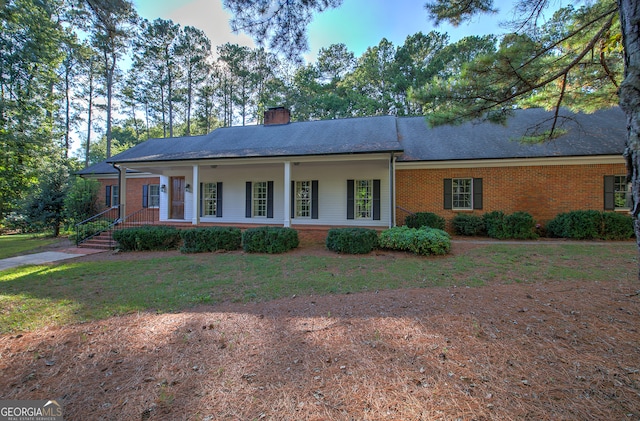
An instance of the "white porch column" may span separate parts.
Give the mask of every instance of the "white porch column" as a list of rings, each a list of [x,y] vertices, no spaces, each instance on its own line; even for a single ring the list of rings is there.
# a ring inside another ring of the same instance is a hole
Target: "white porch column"
[[[396,160],[394,153],[391,153],[389,165],[389,175],[390,197],[390,215],[389,228],[395,227],[396,223],[396,170],[395,166]]]
[[[284,227],[291,227],[291,165],[291,161],[285,161],[284,164],[284,223]]]
[[[192,225],[198,225],[200,221],[200,205],[199,207],[200,198],[199,165],[195,164],[197,165],[193,165],[192,190],[192,197],[193,201],[192,210]]]
[[[119,206],[120,204],[119,213],[119,217],[122,221],[127,215],[127,205],[126,207],[127,199],[127,183],[126,176],[127,168],[118,166],[119,172]]]

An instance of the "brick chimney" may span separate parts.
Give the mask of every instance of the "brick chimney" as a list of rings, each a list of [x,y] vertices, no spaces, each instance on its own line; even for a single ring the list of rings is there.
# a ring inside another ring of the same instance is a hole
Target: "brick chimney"
[[[267,109],[264,114],[264,126],[275,125],[288,124],[290,121],[290,112],[287,108],[283,107],[276,107]]]

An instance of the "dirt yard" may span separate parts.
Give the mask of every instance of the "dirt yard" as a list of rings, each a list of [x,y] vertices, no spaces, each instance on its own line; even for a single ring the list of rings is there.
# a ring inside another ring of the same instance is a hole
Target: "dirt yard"
[[[270,303],[216,305],[173,314],[132,314],[103,321],[25,333],[0,336],[0,399],[61,399],[67,420],[534,420],[640,420],[640,284],[632,279],[613,279],[609,282],[512,284],[467,288],[413,289],[346,295],[289,297]],[[456,244],[453,253],[463,253],[470,244]],[[117,255],[103,254],[81,258],[122,258]]]

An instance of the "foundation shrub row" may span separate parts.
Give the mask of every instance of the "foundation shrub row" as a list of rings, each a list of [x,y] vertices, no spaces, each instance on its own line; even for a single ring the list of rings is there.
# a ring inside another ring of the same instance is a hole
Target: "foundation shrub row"
[[[574,211],[561,214],[547,223],[546,228],[536,223],[532,216],[526,212],[517,212],[509,214],[499,211],[495,211],[479,215],[460,213],[451,220],[453,231],[456,235],[469,236],[487,236],[498,239],[535,239],[541,236],[546,236],[559,238],[580,239],[624,240],[634,237],[633,220],[630,215],[616,212],[603,212],[592,210]],[[411,227],[425,226],[442,229],[443,219],[434,214],[427,212],[421,212],[407,216],[404,224]]]
[[[144,226],[114,231],[113,237],[123,251],[168,250],[180,248],[183,253],[193,253],[237,250],[241,248],[250,253],[283,253],[299,246],[298,232],[294,229],[281,227],[264,227],[250,228],[244,231],[234,227],[213,227],[182,230],[166,226]],[[612,212],[602,212],[589,210],[563,213],[552,220],[544,228],[536,224],[532,216],[525,212],[505,213],[498,211],[490,212],[482,215],[458,214],[451,222],[455,234],[466,236],[486,235],[498,239],[534,239],[546,230],[546,234],[551,237],[577,239],[626,240],[634,236],[633,221],[630,215]],[[407,216],[406,226],[390,228],[381,232],[365,228],[334,228],[329,230],[325,244],[328,249],[338,253],[353,254],[366,254],[378,248],[407,251],[420,255],[441,255],[450,252],[451,242],[449,234],[443,230],[445,222],[443,218],[428,212]]]

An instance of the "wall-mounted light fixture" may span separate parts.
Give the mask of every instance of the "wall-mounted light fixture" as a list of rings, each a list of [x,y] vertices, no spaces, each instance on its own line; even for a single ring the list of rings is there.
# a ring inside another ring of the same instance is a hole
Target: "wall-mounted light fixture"
[[[166,185],[164,184],[162,184],[160,190],[161,188],[161,192],[165,193],[166,191]]]
[[[185,190],[187,191],[185,192],[191,192],[191,188],[190,184],[186,184]]]

